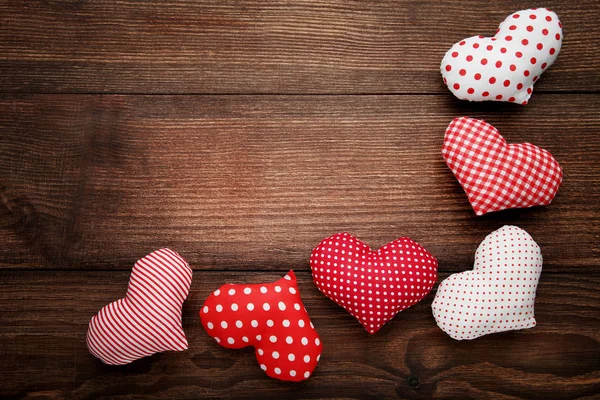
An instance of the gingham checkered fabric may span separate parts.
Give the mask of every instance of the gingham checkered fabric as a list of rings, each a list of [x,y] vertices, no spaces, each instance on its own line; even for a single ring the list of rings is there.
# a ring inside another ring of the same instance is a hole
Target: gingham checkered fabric
[[[482,120],[461,117],[453,120],[446,130],[442,152],[443,157],[465,191],[472,206],[477,215],[513,208],[525,208],[540,205],[548,205],[554,197],[562,181],[562,168],[549,152],[529,143],[517,144],[507,144],[496,128]]]

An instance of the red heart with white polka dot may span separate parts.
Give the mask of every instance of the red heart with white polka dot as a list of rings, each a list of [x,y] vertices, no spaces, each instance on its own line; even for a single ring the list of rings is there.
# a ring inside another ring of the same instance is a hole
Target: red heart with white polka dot
[[[488,235],[476,250],[474,270],[451,275],[440,284],[432,305],[433,315],[439,327],[451,337],[458,340],[468,340],[492,333],[530,328],[535,326],[534,307],[537,286],[542,269],[542,256],[539,246],[525,230],[515,226],[505,226]]]
[[[354,236],[344,232],[325,239],[313,250],[310,261],[314,282],[321,292],[344,308],[358,320],[369,333],[375,333],[399,312],[417,303],[430,292],[437,279],[437,260],[425,249],[417,243],[406,237],[395,240],[375,251]]]
[[[561,49],[563,33],[562,26],[555,13],[545,8],[534,8],[513,13],[501,23],[494,37],[473,36],[456,43],[445,55],[441,64],[441,71],[444,82],[455,96],[460,99],[474,101],[503,101],[527,104],[533,90],[533,86],[544,71],[554,63]]]
[[[293,381],[301,381],[308,378],[316,367],[322,352],[322,344],[301,300],[294,272],[290,271],[285,277],[273,283],[261,284],[227,284],[222,286],[208,297],[200,311],[200,317],[205,330],[212,337],[222,346],[235,349],[251,346],[255,347],[255,354],[261,368],[271,377],[282,380]]]

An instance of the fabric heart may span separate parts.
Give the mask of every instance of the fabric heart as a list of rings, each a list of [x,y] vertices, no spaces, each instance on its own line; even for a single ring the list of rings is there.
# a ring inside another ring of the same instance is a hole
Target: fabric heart
[[[505,226],[488,235],[479,246],[476,252],[473,270],[451,275],[440,284],[432,305],[433,315],[439,327],[451,337],[458,340],[469,340],[488,334],[512,330],[526,329],[535,326],[534,307],[537,286],[542,269],[542,256],[539,246],[525,230],[515,226]]]
[[[446,130],[442,151],[443,157],[465,191],[470,203],[477,215],[513,208],[523,208],[550,204],[555,196],[562,181],[562,168],[549,152],[529,143],[517,144],[507,144],[505,140],[493,126],[482,120],[461,117],[453,120]]]
[[[192,271],[185,260],[174,251],[165,248],[156,251],[137,261],[134,266],[131,274],[127,292],[125,297],[109,304],[101,309],[90,321],[86,340],[89,351],[106,364],[117,365],[127,364],[140,358],[164,351],[182,351],[188,349],[188,343],[181,324],[181,314],[182,304],[188,295],[192,277]]]
[[[417,243],[405,237],[393,241],[373,252],[369,246],[350,234],[343,232],[324,239],[312,252],[310,263],[314,282],[322,293],[344,308],[358,320],[371,335],[376,332],[399,312],[417,303],[429,293],[437,280],[437,260],[430,253]]]
[[[531,95],[534,84],[544,71],[554,63],[560,51],[562,43],[562,26],[555,13],[545,8],[536,8],[514,12],[501,23],[494,37],[475,36],[463,40],[453,45],[444,56],[440,67],[444,82],[457,98],[472,101],[505,101],[526,104]]]
[[[222,346],[235,349],[253,345],[259,365],[270,377],[288,381],[301,381],[309,378],[316,367],[322,352],[322,344],[301,300],[294,273],[290,271],[284,278],[269,284],[227,284],[222,286],[208,297],[200,311],[200,318],[206,332]]]

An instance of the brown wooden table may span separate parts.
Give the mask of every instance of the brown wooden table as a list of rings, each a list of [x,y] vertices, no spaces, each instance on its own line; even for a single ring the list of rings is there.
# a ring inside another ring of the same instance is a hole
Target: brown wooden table
[[[537,83],[529,106],[495,103],[471,104],[456,100],[443,85],[438,66],[445,51],[462,37],[491,33],[510,12],[536,5],[527,1],[378,1],[161,1],[36,1],[0,0],[0,398],[260,398],[462,399],[471,398],[598,398],[600,394],[600,114],[600,2],[593,0],[547,2],[563,21],[565,38],[559,59]],[[433,293],[370,337],[349,314],[322,295],[312,284],[308,262],[311,249],[324,237],[345,229],[376,247],[405,234],[422,244],[439,259],[440,277],[472,268],[474,250],[487,234],[507,223],[526,229],[542,247],[544,267],[536,304],[537,328],[493,335],[469,342],[454,341],[437,328],[430,309]],[[270,379],[258,368],[251,349],[232,351],[219,347],[203,330],[196,314],[206,296],[224,282],[261,282],[277,279],[291,268],[297,273],[304,302],[324,342],[324,354],[313,378],[295,385]],[[180,252],[195,269],[191,293],[184,307],[183,323],[191,346],[187,352],[159,354],[122,367],[106,366],[87,352],[84,339],[89,320],[102,306],[124,295],[133,262],[163,245]],[[476,218],[462,190],[439,154],[445,128],[452,118],[465,115],[487,119],[511,142],[529,141],[551,151],[564,168],[565,180],[552,206],[508,211]],[[418,389],[407,384],[409,375],[421,379]]]

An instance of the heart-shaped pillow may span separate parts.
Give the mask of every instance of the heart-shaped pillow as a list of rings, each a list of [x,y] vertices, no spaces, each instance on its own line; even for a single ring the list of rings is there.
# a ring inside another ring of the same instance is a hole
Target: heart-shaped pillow
[[[543,72],[554,63],[561,49],[563,33],[561,24],[556,14],[545,8],[536,8],[514,12],[501,23],[494,37],[474,36],[460,41],[452,46],[445,55],[441,64],[441,71],[444,82],[457,98],[472,101],[505,101],[526,104],[531,95],[534,84]]]
[[[513,208],[523,208],[550,204],[555,196],[562,181],[562,168],[549,152],[530,143],[516,144],[507,144],[496,128],[482,120],[461,117],[453,120],[446,130],[442,151],[443,157],[465,191],[470,203],[477,215]]]
[[[324,239],[312,252],[310,262],[314,282],[320,291],[336,303],[344,308],[359,321],[368,332],[372,334],[376,332],[399,312],[417,303],[431,291],[437,279],[437,260],[425,249],[417,243],[405,237],[393,241],[373,252],[368,245],[348,233],[343,232]]]
[[[137,261],[132,270],[126,296],[103,307],[90,321],[86,340],[89,351],[106,364],[117,365],[127,364],[140,358],[164,351],[182,351],[188,349],[188,343],[181,324],[181,314],[182,304],[188,295],[192,277],[192,270],[181,256],[172,250],[166,248],[156,251]]]
[[[535,326],[534,307],[537,286],[542,269],[542,256],[539,246],[525,230],[515,226],[505,226],[488,235],[479,246],[476,252],[473,270],[451,275],[440,284],[432,305],[433,315],[439,327],[451,337],[458,340],[469,340],[488,334],[512,330],[526,329]]]
[[[206,332],[222,346],[234,349],[253,346],[260,366],[270,377],[288,381],[301,381],[309,378],[316,367],[322,352],[322,344],[301,300],[294,272],[290,271],[285,277],[272,283],[260,284],[225,284],[209,296],[200,311],[200,318]]]

